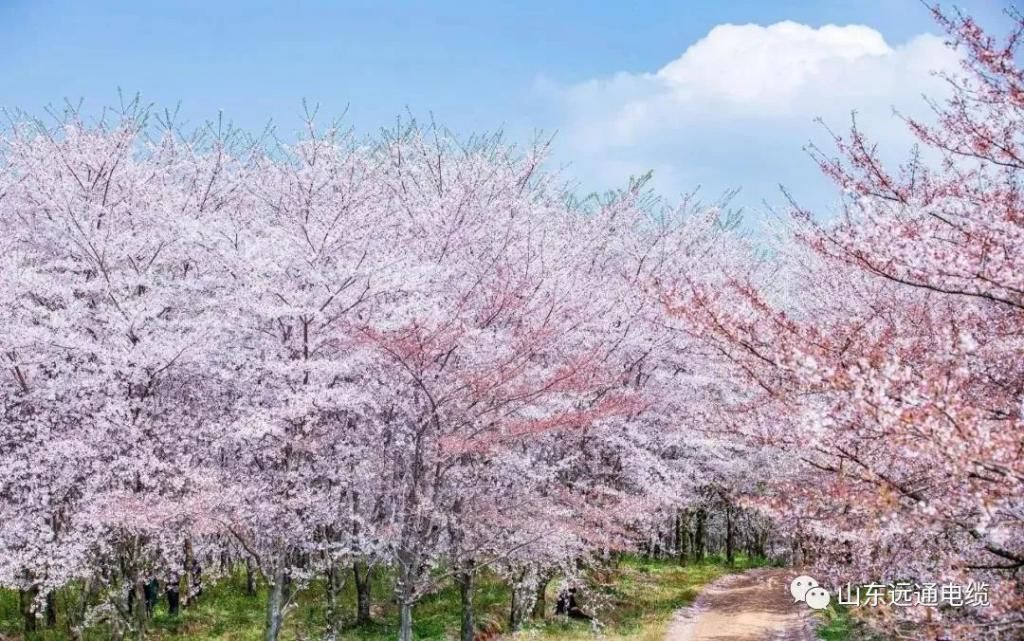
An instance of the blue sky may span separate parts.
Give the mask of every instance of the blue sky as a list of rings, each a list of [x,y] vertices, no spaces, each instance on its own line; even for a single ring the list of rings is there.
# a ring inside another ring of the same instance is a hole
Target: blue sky
[[[182,115],[196,125],[222,111],[237,125],[254,130],[272,119],[285,134],[299,127],[302,98],[320,104],[323,115],[338,115],[348,106],[348,122],[364,133],[390,124],[407,109],[464,133],[504,128],[512,138],[524,139],[535,129],[558,133],[555,158],[586,188],[607,188],[646,168],[655,169],[658,189],[671,196],[699,185],[709,197],[730,187],[743,187],[739,204],[758,209],[763,199],[776,202],[778,181],[817,204],[828,196],[801,147],[817,130],[807,125],[819,115],[842,127],[851,108],[864,109],[896,150],[904,144],[882,119],[894,106],[919,105],[920,92],[929,89],[925,68],[950,64],[934,45],[914,40],[936,29],[925,8],[915,0],[815,1],[568,2],[562,1],[392,3],[314,2],[0,2],[0,45],[5,55],[0,71],[0,105],[39,113],[44,105],[82,97],[91,108],[116,102],[118,88],[163,106],[182,105]],[[971,0],[961,5],[988,25],[1000,25],[1006,0]],[[849,92],[821,79],[852,74]],[[818,31],[827,25],[862,25],[870,31]],[[717,77],[738,85],[750,82],[750,91],[722,90]],[[762,108],[762,94],[793,85]],[[761,26],[757,31],[714,29],[728,24]],[[879,83],[858,73],[886,79],[878,93],[864,99]],[[766,29],[787,20],[793,28]]]

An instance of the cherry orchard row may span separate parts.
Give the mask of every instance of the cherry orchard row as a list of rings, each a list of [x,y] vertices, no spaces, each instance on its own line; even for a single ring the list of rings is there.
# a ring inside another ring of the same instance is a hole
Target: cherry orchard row
[[[519,152],[491,138],[461,143],[437,130],[402,129],[368,142],[311,127],[301,142],[288,146],[212,130],[187,139],[136,111],[90,127],[74,112],[53,128],[19,122],[4,141],[0,202],[4,389],[0,449],[0,580],[43,603],[48,593],[74,583],[84,586],[82,627],[101,622],[118,634],[144,635],[146,585],[154,576],[174,585],[201,560],[225,554],[252,564],[269,584],[266,639],[276,639],[295,595],[313,577],[346,563],[387,564],[395,570],[402,639],[410,638],[412,606],[441,581],[454,577],[471,596],[474,573],[486,566],[537,579],[592,552],[626,547],[711,483],[731,487],[731,471],[716,441],[687,430],[707,413],[716,391],[702,346],[667,327],[665,309],[651,288],[680,274],[726,274],[739,255],[716,215],[663,210],[645,201],[640,184],[600,201],[579,203],[541,166],[544,148]]]
[[[923,606],[887,611],[874,622],[890,636],[901,638],[1020,639],[1024,633],[1024,199],[1024,73],[1017,65],[1024,18],[1014,13],[1010,39],[999,43],[964,15],[946,15],[936,10],[934,15],[963,53],[963,73],[948,79],[953,95],[946,103],[934,103],[935,123],[906,122],[921,142],[921,151],[897,171],[886,167],[860,130],[836,139],[838,158],[813,150],[822,167],[846,193],[844,216],[830,225],[815,224],[808,213],[798,211],[779,250],[778,271],[735,273],[728,287],[718,290],[697,279],[665,294],[683,328],[713,341],[747,385],[734,404],[733,433],[797,453],[806,465],[757,500],[805,539],[814,538],[819,571],[835,584],[903,580],[963,583],[985,581],[992,585],[992,608],[949,610]]]
[[[1024,341],[1024,196],[1024,75],[1015,64],[1022,20],[1004,46],[966,18],[935,13],[964,54],[965,67],[932,125],[908,122],[926,151],[895,172],[885,168],[861,131],[837,139],[839,159],[814,152],[847,196],[844,217],[824,226],[799,210],[765,258],[727,230],[722,215],[687,204],[669,210],[647,200],[639,183],[609,197],[579,202],[543,167],[543,147],[519,152],[489,138],[462,143],[438,131],[400,130],[366,142],[314,129],[290,147],[214,131],[187,139],[136,114],[88,127],[73,113],[55,129],[18,123],[4,139],[0,175],[0,342],[5,370],[0,450],[0,583],[37,597],[73,584],[85,595],[80,627],[104,617],[115,632],[145,632],[145,582],[191,570],[196,560],[224,556],[249,562],[269,584],[266,639],[276,639],[297,590],[342,564],[387,564],[395,572],[403,641],[411,637],[412,604],[445,580],[463,586],[466,636],[472,635],[472,581],[481,567],[496,567],[526,587],[590,554],[652,542],[676,513],[715,493],[760,510],[791,536],[795,556],[832,583],[990,583],[992,607],[949,610],[919,607],[887,611],[873,622],[889,634],[909,638],[1018,639],[1024,628]]]

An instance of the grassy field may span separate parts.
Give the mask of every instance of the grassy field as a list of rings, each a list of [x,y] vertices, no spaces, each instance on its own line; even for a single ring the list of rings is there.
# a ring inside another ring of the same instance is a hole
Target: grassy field
[[[854,611],[847,607],[833,604],[823,612],[824,621],[822,626],[817,629],[818,637],[823,641],[885,641],[885,639],[872,632],[863,620],[854,616]]]
[[[848,641],[853,639],[853,623],[845,609],[838,609],[833,605],[824,611],[822,615],[824,619],[823,623],[816,631],[819,638],[823,641]]]
[[[713,557],[704,563],[683,565],[670,561],[625,557],[614,567],[594,569],[585,575],[590,589],[580,603],[586,610],[594,612],[603,624],[602,635],[606,640],[633,639],[640,641],[660,641],[672,611],[693,600],[704,584],[728,572],[747,569],[757,564],[741,557],[732,569]],[[261,589],[254,597],[245,594],[244,576],[240,574],[208,587],[199,601],[172,618],[161,603],[155,612],[146,638],[158,641],[258,641],[262,636],[264,595]],[[415,609],[415,639],[457,639],[460,618],[458,592],[450,586],[424,599]],[[396,638],[397,613],[391,599],[389,578],[381,573],[373,582],[373,625],[363,626],[344,625],[339,638],[357,641],[373,641]],[[288,615],[282,641],[320,641],[325,621],[324,593],[321,585],[314,585],[302,595],[297,608]],[[507,624],[510,595],[506,584],[487,573],[480,578],[475,596],[478,623],[504,630]],[[593,638],[594,632],[589,622],[570,620],[552,615],[557,587],[553,581],[547,596],[548,610],[545,620],[530,621],[523,635],[528,638],[561,639]],[[16,593],[0,592],[0,638],[10,641],[67,641],[69,637],[58,621],[57,629],[42,631],[22,640]],[[355,602],[354,586],[348,581],[340,598],[343,616],[354,618]],[[110,633],[97,629],[84,637],[86,641],[107,640]],[[843,637],[828,637],[832,641]]]

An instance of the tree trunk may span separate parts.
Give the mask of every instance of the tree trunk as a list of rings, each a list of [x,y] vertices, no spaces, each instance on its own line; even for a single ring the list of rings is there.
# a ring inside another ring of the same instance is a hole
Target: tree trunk
[[[355,562],[353,565],[353,571],[355,582],[357,604],[356,625],[365,625],[371,623],[371,570],[367,563],[361,562]]]
[[[55,593],[51,591],[46,594],[45,611],[46,626],[51,629],[56,627],[57,623],[57,607]]]
[[[277,641],[283,624],[284,593],[285,585],[285,574],[283,564],[279,567],[275,568],[268,587],[268,593],[266,611],[265,641]]]
[[[398,641],[412,641],[412,604],[402,600],[399,605],[400,613],[399,632]]]
[[[459,586],[462,618],[461,619],[461,641],[473,641],[475,632],[473,602],[474,583],[473,578],[472,562],[470,562],[465,569],[460,572],[457,578],[457,582]]]
[[[530,599],[534,593],[528,584],[527,580],[530,575],[529,571],[523,571],[519,576],[514,579],[511,588],[511,598],[509,624],[510,630],[514,632],[521,629],[526,618],[531,609]]]
[[[180,592],[180,577],[175,574],[167,582],[165,588],[165,594],[168,604],[168,612],[170,616],[175,617],[180,614],[181,595]]]
[[[410,546],[399,552],[397,559],[399,568],[398,579],[396,585],[396,594],[399,606],[399,641],[412,641],[413,608],[417,574],[419,563],[417,555],[410,551]]]
[[[22,617],[22,623],[23,631],[26,635],[33,633],[37,630],[37,619],[34,606],[34,600],[38,593],[38,588],[34,586],[26,590],[19,590],[19,604]]]
[[[655,527],[650,535],[649,548],[649,557],[652,559],[657,559],[662,558],[664,534],[661,527]]]
[[[734,535],[733,512],[730,506],[726,506],[726,560],[729,566],[734,565],[734,548],[735,546]]]
[[[544,619],[546,614],[546,589],[551,580],[551,575],[545,574],[539,577],[538,583],[536,590],[532,612],[532,618],[537,619]]]
[[[193,547],[190,539],[186,539],[184,545],[184,574],[185,582],[184,605],[189,606],[196,596],[193,589],[195,582],[195,578],[192,573],[197,564],[194,557]]]
[[[802,568],[806,561],[804,552],[802,532],[799,521],[797,525],[797,530],[792,540],[792,564],[797,568]]]
[[[253,567],[251,558],[246,558],[245,562],[246,572],[246,595],[251,597],[256,595],[256,586],[255,573]]]
[[[134,608],[133,608],[135,632],[135,637],[137,641],[142,641],[145,636],[145,630],[147,618],[146,595],[146,583],[140,576],[134,581],[133,590],[134,597],[133,602]]]
[[[73,641],[77,641],[81,636],[78,626],[85,620],[89,610],[92,597],[97,590],[97,582],[92,578],[86,578],[81,591],[77,596],[77,600],[76,607],[72,608],[69,602],[66,606],[67,626],[71,631]]]
[[[158,580],[154,578],[147,581],[144,585],[144,589],[146,614],[147,620],[151,618],[159,599],[160,585]]]
[[[202,565],[199,561],[195,561],[191,570],[191,575],[192,579],[191,590],[192,598],[189,600],[196,600],[203,594],[202,571]]]
[[[694,540],[693,551],[695,561],[700,562],[704,561],[706,548],[705,541],[705,530],[706,512],[704,508],[697,510],[696,519],[696,524],[694,534]]]
[[[514,582],[511,590],[511,598],[509,620],[509,629],[514,632],[518,630],[519,623],[518,618],[517,589]]]
[[[344,585],[336,564],[332,562],[329,566],[326,573],[327,586],[326,587],[326,622],[328,631],[333,635],[337,632],[339,622],[338,601],[338,595]]]
[[[690,536],[688,525],[689,519],[688,511],[683,510],[678,516],[677,522],[679,547],[677,551],[679,560],[681,564],[685,564],[688,558],[690,545],[688,545]]]

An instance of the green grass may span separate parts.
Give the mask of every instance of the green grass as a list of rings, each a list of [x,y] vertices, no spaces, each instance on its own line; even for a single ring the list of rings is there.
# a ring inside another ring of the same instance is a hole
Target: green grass
[[[818,638],[824,641],[850,641],[853,637],[854,625],[846,608],[838,608],[833,605],[823,611],[822,615],[824,619],[820,627],[816,630]]]
[[[728,572],[746,569],[758,565],[743,557],[730,569],[720,559],[712,558],[701,564],[680,565],[675,562],[626,555],[610,566],[591,569],[585,573],[587,589],[581,597],[582,608],[598,615],[604,638],[660,641],[671,613],[693,600],[704,584]],[[255,596],[246,595],[244,574],[240,573],[207,586],[201,598],[176,617],[170,617],[163,602],[157,608],[147,631],[147,639],[154,641],[259,641],[263,632],[265,590],[261,587]],[[355,600],[354,583],[347,581],[338,601],[343,617],[340,639],[354,641],[381,641],[397,637],[397,610],[391,598],[391,578],[379,571],[372,582],[374,624],[354,627]],[[460,619],[459,594],[451,584],[423,599],[414,609],[414,635],[417,640],[457,639]],[[317,583],[305,590],[286,620],[281,641],[319,641],[325,627],[324,586]],[[475,598],[477,623],[488,623],[503,627],[507,624],[510,595],[509,587],[494,574],[484,573],[478,578]],[[558,580],[550,583],[547,595],[547,618],[527,623],[528,633],[552,639],[593,638],[590,623],[553,616]],[[61,620],[56,629],[40,631],[27,639],[21,637],[17,593],[0,590],[0,638],[9,641],[69,641]],[[111,633],[100,626],[84,635],[84,641],[106,641]],[[822,637],[834,641],[845,637]]]
[[[596,615],[603,624],[602,635],[610,641],[618,639],[632,639],[638,641],[661,641],[672,612],[690,603],[697,595],[705,584],[729,572],[745,570],[763,564],[739,557],[732,568],[727,567],[721,558],[711,557],[705,563],[682,565],[672,562],[628,556],[621,559],[617,567],[589,572],[588,582],[592,591],[583,607],[587,611],[592,601],[597,603]],[[593,638],[593,633],[589,622],[550,617],[541,624],[535,624],[531,627],[543,636],[560,639]],[[553,602],[555,588],[549,590],[548,603]]]
[[[855,610],[849,607],[833,604],[821,612],[822,620],[821,624],[816,630],[818,638],[824,641],[884,641],[883,638],[872,632],[864,621],[855,616]]]

